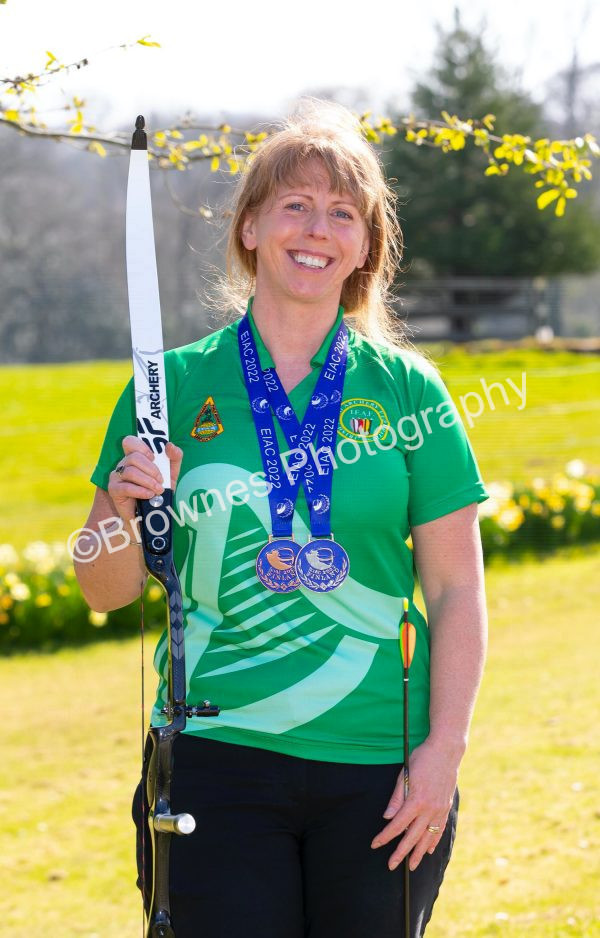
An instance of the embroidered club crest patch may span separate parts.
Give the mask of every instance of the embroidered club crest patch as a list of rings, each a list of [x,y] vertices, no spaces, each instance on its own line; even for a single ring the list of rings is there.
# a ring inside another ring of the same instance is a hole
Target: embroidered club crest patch
[[[208,396],[195,420],[194,426],[190,433],[193,438],[202,442],[209,441],[224,431],[216,405],[212,396]]]
[[[381,440],[385,440],[389,432],[388,429],[380,429],[380,427],[388,428],[389,424],[386,411],[378,401],[361,398],[345,399],[341,405],[338,432],[341,436],[358,442],[371,441],[378,435]]]

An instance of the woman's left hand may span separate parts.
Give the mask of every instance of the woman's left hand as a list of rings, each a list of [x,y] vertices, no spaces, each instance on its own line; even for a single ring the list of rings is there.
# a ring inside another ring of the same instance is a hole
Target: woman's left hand
[[[411,854],[409,864],[411,871],[416,868],[426,852],[433,853],[444,832],[454,795],[457,782],[459,761],[428,739],[412,751],[409,761],[409,796],[404,802],[404,773],[402,769],[384,816],[392,819],[375,837],[371,845],[374,849],[388,843],[400,834],[405,832],[388,861],[389,870],[395,869],[407,854]],[[439,831],[433,833],[427,830],[428,826],[439,826]]]

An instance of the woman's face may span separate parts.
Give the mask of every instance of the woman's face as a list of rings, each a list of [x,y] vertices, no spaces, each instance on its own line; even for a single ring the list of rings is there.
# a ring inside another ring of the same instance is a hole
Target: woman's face
[[[246,249],[256,251],[256,292],[262,296],[269,295],[275,300],[285,297],[313,304],[328,301],[338,306],[344,281],[356,268],[364,265],[369,249],[368,229],[351,194],[331,192],[328,174],[319,161],[310,161],[305,174],[310,182],[285,185],[276,191],[271,204],[263,205],[256,213],[248,214],[242,227],[242,239]]]

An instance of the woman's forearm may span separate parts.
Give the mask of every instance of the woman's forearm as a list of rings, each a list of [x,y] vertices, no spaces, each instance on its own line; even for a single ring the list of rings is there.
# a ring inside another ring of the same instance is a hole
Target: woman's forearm
[[[431,638],[430,687],[430,740],[460,761],[467,746],[470,724],[483,671],[487,647],[487,614],[484,588],[464,586],[445,589],[433,605],[427,605]]]
[[[98,612],[107,612],[129,604],[139,596],[147,579],[147,573],[144,563],[143,552],[137,541],[139,534],[131,526],[120,523],[120,518],[110,522],[106,522],[99,528],[97,536],[81,534],[74,556],[74,569],[83,595],[90,608]],[[101,543],[102,547],[97,556],[87,562],[77,559],[77,553],[82,557],[92,557]]]

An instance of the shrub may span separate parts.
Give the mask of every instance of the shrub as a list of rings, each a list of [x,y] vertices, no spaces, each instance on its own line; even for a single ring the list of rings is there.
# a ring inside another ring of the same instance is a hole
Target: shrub
[[[130,635],[140,628],[140,602],[109,613],[98,613],[90,610],[81,593],[66,545],[60,542],[48,543],[36,541],[27,545],[20,554],[9,544],[0,545],[0,651],[5,654],[26,648],[46,650],[67,644],[78,644],[96,640],[100,637],[114,637]],[[153,580],[148,583],[144,595],[144,625],[150,629],[164,626],[166,622],[164,590]]]
[[[530,484],[513,485],[509,482],[491,483],[487,487],[491,497],[479,509],[481,535],[486,558],[498,552],[544,552],[564,545],[581,544],[600,539],[600,477],[591,475],[584,477],[585,466],[575,460],[567,465],[567,474],[557,473],[549,481],[535,477]]]

